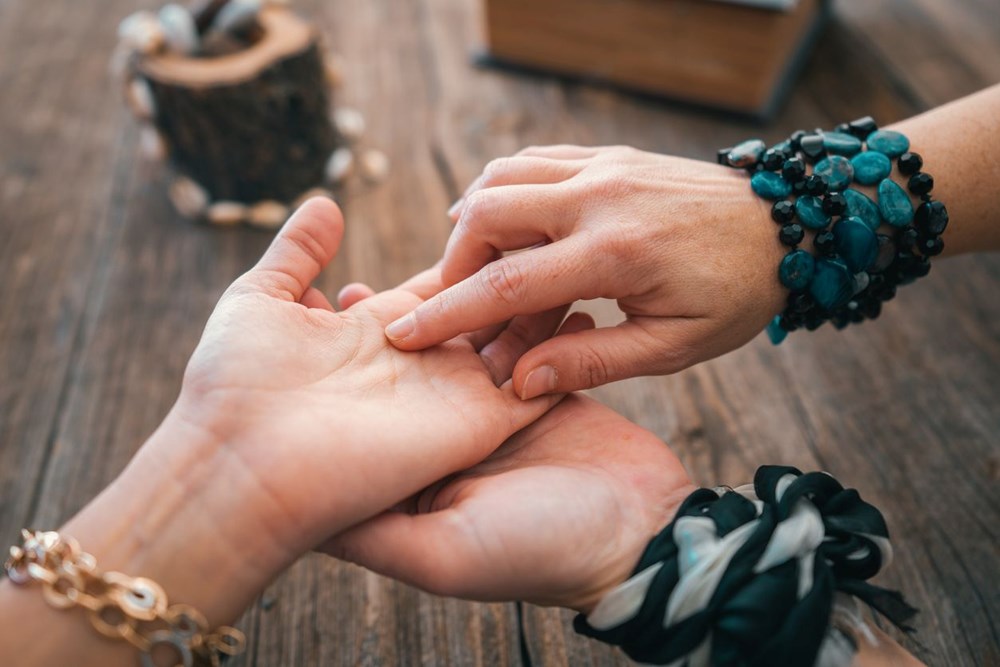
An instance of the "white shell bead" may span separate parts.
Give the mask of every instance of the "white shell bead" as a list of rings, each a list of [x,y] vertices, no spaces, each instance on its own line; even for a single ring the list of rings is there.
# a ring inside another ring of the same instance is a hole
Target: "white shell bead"
[[[327,162],[325,169],[325,175],[328,182],[334,183],[338,183],[346,178],[351,172],[353,168],[354,158],[353,154],[349,148],[340,148],[333,151]]]
[[[360,159],[361,172],[363,176],[367,181],[375,183],[379,182],[385,179],[389,172],[390,168],[390,163],[388,157],[381,151],[372,149],[364,152]]]
[[[197,28],[193,17],[188,9],[175,3],[164,5],[159,11],[158,16],[164,35],[167,47],[173,52],[184,55],[192,54],[198,49],[199,41]]]
[[[139,141],[140,153],[146,160],[153,161],[161,161],[166,158],[167,150],[166,143],[158,130],[154,127],[150,125],[146,125],[141,128]]]
[[[223,32],[232,33],[239,32],[251,26],[256,20],[262,6],[261,0],[230,0],[219,12],[213,21],[212,28]]]
[[[156,113],[156,106],[152,91],[148,83],[143,79],[139,77],[135,77],[128,82],[126,89],[126,100],[130,109],[137,119],[145,121],[152,120]]]
[[[326,57],[324,61],[324,67],[326,80],[329,86],[333,88],[337,88],[343,85],[345,77],[344,72],[345,69],[343,59],[340,55],[331,54]]]
[[[190,218],[199,218],[204,214],[209,202],[209,196],[205,189],[191,179],[185,176],[177,176],[169,188],[168,196],[175,207],[183,216]]]
[[[349,142],[354,142],[360,139],[364,134],[366,127],[366,122],[362,113],[354,108],[339,108],[334,111],[334,123],[339,133]]]
[[[212,204],[207,210],[206,217],[209,222],[216,225],[225,226],[238,224],[244,221],[248,218],[249,208],[245,205],[239,202],[229,201],[220,201]]]
[[[118,33],[119,40],[129,48],[143,54],[149,54],[159,50],[164,44],[164,32],[155,15],[148,11],[139,11],[128,16],[119,24]]]
[[[264,200],[250,207],[247,221],[253,226],[266,229],[276,229],[281,227],[287,219],[288,215],[288,207],[280,202],[272,200]]]

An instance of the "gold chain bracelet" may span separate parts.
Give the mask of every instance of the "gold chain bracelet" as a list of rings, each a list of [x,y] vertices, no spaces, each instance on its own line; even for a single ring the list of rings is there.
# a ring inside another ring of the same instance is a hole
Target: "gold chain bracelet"
[[[173,651],[175,658],[168,664],[183,667],[202,665],[220,666],[224,656],[234,656],[245,652],[245,634],[226,625],[211,631],[204,616],[194,608],[182,604],[168,605],[167,593],[154,581],[113,572],[100,572],[92,555],[82,551],[76,540],[58,533],[23,530],[23,545],[10,547],[10,557],[4,565],[8,577],[15,584],[41,583],[43,598],[55,609],[84,608],[95,631],[106,637],[126,641],[140,650],[142,667],[156,667],[159,663],[152,655]]]

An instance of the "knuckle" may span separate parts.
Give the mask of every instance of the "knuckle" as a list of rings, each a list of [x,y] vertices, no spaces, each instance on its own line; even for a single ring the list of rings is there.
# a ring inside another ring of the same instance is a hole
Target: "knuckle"
[[[577,376],[586,388],[593,388],[605,384],[612,379],[612,368],[603,355],[593,348],[584,348],[577,358]]]
[[[501,259],[488,265],[482,270],[482,287],[486,291],[487,296],[506,304],[513,305],[522,300],[526,283],[526,277],[520,269],[508,260]]]
[[[471,229],[478,223],[488,219],[491,206],[491,197],[486,191],[478,190],[470,195],[467,199],[464,210],[460,219],[459,224],[463,225],[466,229]]]
[[[506,158],[498,158],[491,161],[487,164],[483,171],[481,185],[483,187],[492,187],[503,182],[505,176],[510,170],[512,159]]]
[[[517,153],[518,156],[526,156],[535,155],[545,150],[545,147],[540,145],[535,144],[524,148]]]

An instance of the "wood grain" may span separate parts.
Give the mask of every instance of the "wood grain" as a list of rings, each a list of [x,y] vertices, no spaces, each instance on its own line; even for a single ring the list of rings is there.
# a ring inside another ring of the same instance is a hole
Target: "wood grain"
[[[108,0],[89,13],[72,0],[0,0],[0,542],[12,542],[22,525],[57,526],[112,479],[168,409],[203,323],[225,286],[254,261],[271,237],[249,229],[219,230],[183,222],[167,203],[162,173],[138,161],[138,135],[106,73],[117,18],[134,9],[136,2]],[[603,388],[593,394],[670,442],[700,483],[741,482],[766,461],[829,469],[885,510],[897,547],[897,560],[882,582],[902,589],[922,612],[909,648],[929,665],[1000,665],[1000,597],[996,593],[1000,536],[1000,407],[996,390],[1000,369],[1000,261],[994,256],[941,261],[921,287],[905,290],[878,321],[840,333],[795,334],[779,349],[760,339],[730,355],[668,378],[642,378]],[[376,188],[353,183],[338,194],[349,220],[343,255],[318,282],[328,293],[355,278],[386,288],[436,260],[451,227],[443,211],[488,161],[532,143],[624,144],[700,158],[751,133],[773,139],[797,127],[811,128],[871,112],[887,123],[1000,80],[1000,7],[984,0],[883,0],[838,4],[838,17],[816,51],[787,106],[770,128],[627,97],[603,90],[469,68],[480,22],[474,4],[460,0],[302,0],[297,7],[321,25],[328,47],[345,55],[347,80],[338,102],[365,112],[371,143],[386,151],[395,166],[389,181]],[[355,568],[312,555],[283,575],[240,622],[251,638],[251,651],[233,665],[267,667],[346,665],[522,665],[514,605],[470,603],[436,598]],[[619,653],[574,635],[567,612],[527,607],[524,620],[526,644],[535,665],[625,665]],[[597,301],[583,306],[611,322],[614,306]]]

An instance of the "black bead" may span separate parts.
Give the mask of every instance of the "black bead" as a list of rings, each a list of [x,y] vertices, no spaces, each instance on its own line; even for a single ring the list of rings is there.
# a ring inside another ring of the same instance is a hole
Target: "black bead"
[[[782,150],[768,149],[763,155],[760,163],[766,171],[779,171],[787,158]]]
[[[820,175],[813,174],[804,178],[804,183],[803,187],[806,194],[814,196],[820,196],[826,193],[828,189],[828,183],[825,177]]]
[[[899,250],[909,252],[913,252],[918,240],[918,233],[916,229],[910,226],[897,233],[896,245]]]
[[[930,235],[939,235],[943,233],[947,226],[949,221],[949,216],[946,207],[939,201],[930,201],[922,204],[917,207],[914,218],[916,226],[922,233]]]
[[[732,148],[733,147],[723,148],[717,151],[717,160],[718,164],[725,166],[729,166],[728,155]]]
[[[813,242],[814,247],[820,255],[829,256],[833,255],[835,252],[835,238],[832,231],[822,231],[815,236]]]
[[[877,234],[878,246],[878,253],[875,262],[869,269],[869,273],[879,273],[889,268],[894,261],[896,249],[894,240],[890,236],[883,234]],[[870,286],[876,284],[876,277],[878,280],[878,284],[882,284],[885,279],[881,276],[873,276]]]
[[[867,136],[878,129],[878,125],[870,115],[853,121],[848,124],[852,135],[863,140],[867,138]]]
[[[785,161],[782,167],[782,175],[785,180],[794,184],[805,177],[806,169],[805,163],[799,158],[795,157]]]
[[[921,196],[930,193],[934,185],[934,180],[932,176],[925,172],[919,172],[910,176],[908,183],[908,188],[914,195]]]
[[[814,316],[806,319],[805,326],[809,331],[814,331],[820,327],[826,321],[820,316]]]
[[[861,301],[860,306],[860,312],[866,317],[870,319],[877,319],[881,313],[882,306],[879,300],[871,298],[866,298]]]
[[[802,319],[798,317],[795,317],[791,314],[785,313],[781,315],[779,322],[779,326],[789,332],[794,331],[800,327],[802,323]]]
[[[897,163],[899,170],[902,174],[909,176],[917,173],[922,169],[923,163],[922,157],[919,154],[911,152],[905,152],[898,158]]]
[[[921,278],[927,276],[931,269],[931,264],[928,257],[924,257],[921,262],[915,265],[911,270],[911,274],[915,278]]]
[[[931,236],[921,236],[918,241],[917,246],[918,250],[926,257],[932,257],[941,254],[944,248],[944,241],[938,236],[929,235]]]
[[[849,309],[849,318],[852,323],[859,323],[864,321],[865,317],[863,313],[858,309],[856,302],[850,302],[855,305],[854,309]]]
[[[847,209],[847,201],[843,194],[836,192],[830,192],[824,198],[822,204],[822,208],[825,213],[830,216],[836,216],[843,215]]]
[[[850,317],[846,312],[840,311],[831,316],[830,320],[832,325],[838,330],[842,330],[850,325]]]
[[[798,196],[806,194],[805,189],[805,179],[802,179],[793,183],[792,186],[793,193]]]
[[[792,221],[795,217],[795,208],[793,203],[788,200],[783,200],[775,203],[772,207],[771,212],[771,216],[774,221],[780,224],[785,224]]]
[[[834,129],[834,132],[850,134],[850,125],[847,123],[842,123],[837,125]]]
[[[895,285],[888,285],[882,292],[880,297],[881,301],[885,302],[893,299],[896,295],[897,289]]]
[[[794,293],[789,296],[788,305],[791,310],[798,313],[804,313],[812,310],[815,306],[815,302],[810,294],[803,292],[801,293]]]
[[[795,223],[783,225],[779,233],[779,238],[782,243],[788,246],[794,247],[800,243],[804,237],[804,230],[802,226]]]
[[[801,138],[807,134],[805,131],[800,129],[792,133],[789,138],[789,142],[792,148],[796,153],[800,148],[800,144]]]
[[[815,162],[825,156],[826,152],[824,146],[823,136],[819,134],[807,134],[800,139],[799,143],[801,151],[810,162]]]

